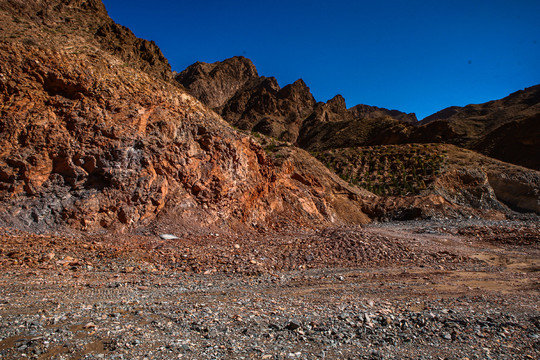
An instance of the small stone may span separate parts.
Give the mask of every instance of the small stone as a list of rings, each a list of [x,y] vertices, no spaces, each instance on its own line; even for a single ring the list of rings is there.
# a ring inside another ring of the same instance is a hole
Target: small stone
[[[392,318],[389,316],[382,316],[381,321],[380,321],[383,326],[387,326],[391,324],[392,322]]]
[[[172,234],[161,234],[158,236],[162,239],[167,240],[174,240],[179,239],[178,237]]]
[[[234,244],[234,248],[236,249],[240,249],[240,245],[238,244]]]
[[[284,328],[292,331],[300,328],[301,326],[302,325],[298,322],[294,321],[290,321],[288,325]]]
[[[57,266],[58,265],[67,267],[68,266],[73,266],[80,265],[80,261],[70,256],[66,256],[61,260],[56,261]]]

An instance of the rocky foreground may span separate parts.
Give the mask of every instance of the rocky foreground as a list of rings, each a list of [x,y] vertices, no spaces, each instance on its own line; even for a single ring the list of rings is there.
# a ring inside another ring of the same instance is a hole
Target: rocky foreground
[[[501,221],[493,222],[473,220],[466,222],[411,222],[335,228],[322,231],[290,231],[280,236],[263,233],[239,236],[213,233],[180,234],[178,239],[164,240],[157,236],[142,235],[128,240],[102,236],[84,238],[34,235],[4,229],[2,235],[0,289],[0,358],[5,359],[304,359],[404,359],[537,359],[540,353],[540,314],[538,310],[540,255],[538,223]]]

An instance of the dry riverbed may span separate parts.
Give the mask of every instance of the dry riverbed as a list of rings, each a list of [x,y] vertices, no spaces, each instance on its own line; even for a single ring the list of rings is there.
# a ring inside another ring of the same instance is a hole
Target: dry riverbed
[[[374,224],[363,228],[347,227],[271,235],[181,234],[177,240],[164,240],[146,235],[130,237],[33,235],[3,228],[0,256],[0,358],[7,359],[423,359],[538,359],[540,354],[540,322],[539,227],[533,222],[448,222]]]

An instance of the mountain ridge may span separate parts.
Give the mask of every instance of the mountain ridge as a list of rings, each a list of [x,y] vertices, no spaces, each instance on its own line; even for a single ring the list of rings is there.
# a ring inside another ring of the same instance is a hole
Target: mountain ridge
[[[540,112],[540,85],[519,90],[503,98],[480,104],[471,104],[463,107],[451,106],[418,121],[415,114],[360,104],[347,108],[344,97],[337,95],[325,103],[315,101],[307,85],[301,79],[302,89],[298,91],[299,96],[288,98],[276,98],[279,87],[275,78],[259,77],[252,61],[244,57],[236,57],[205,65],[217,69],[225,65],[229,67],[238,61],[253,69],[251,78],[243,82],[241,86],[230,87],[231,96],[218,107],[202,98],[203,103],[212,108],[226,120],[243,130],[256,131],[281,140],[292,142],[310,151],[335,147],[440,142],[461,146],[504,161],[540,170],[540,139],[540,125],[536,118]],[[223,87],[228,77],[209,78],[199,74],[209,83],[216,81]],[[191,92],[190,83],[185,81],[183,74],[175,78]],[[501,148],[495,144],[501,144],[504,134],[508,135]],[[287,102],[286,108],[282,104],[283,100]],[[294,86],[298,81],[285,87]],[[180,74],[190,71],[190,67]],[[344,134],[353,136],[348,138]]]
[[[79,230],[96,231],[103,228],[120,231],[141,227],[166,227],[171,231],[208,231],[215,228],[240,229],[268,228],[298,224],[309,226],[328,223],[364,223],[371,220],[362,212],[362,204],[354,200],[374,195],[360,189],[353,188],[316,161],[310,168],[297,169],[292,161],[283,161],[277,166],[252,138],[233,129],[221,118],[171,80],[168,64],[155,44],[137,38],[126,28],[115,24],[107,15],[100,1],[49,0],[29,5],[25,2],[2,0],[0,4],[0,19],[4,30],[0,42],[0,97],[2,106],[0,120],[0,195],[1,223],[35,231],[45,231],[64,226]],[[316,172],[319,179],[317,187],[305,179],[313,178],[310,172]],[[310,155],[296,154],[294,148],[292,155],[299,159]],[[43,10],[43,15],[33,15]]]
[[[213,110],[190,94],[174,79],[167,61],[154,43],[136,38],[130,30],[114,23],[97,1],[67,0],[48,0],[29,5],[10,0],[0,0],[0,20],[4,31],[0,37],[0,97],[2,106],[0,120],[0,193],[1,223],[39,232],[64,226],[79,230],[97,231],[101,228],[127,232],[135,229],[211,231],[222,227],[232,231],[324,226],[328,224],[362,224],[376,219],[478,216],[498,218],[515,215],[506,207],[498,204],[485,173],[475,174],[472,190],[462,196],[435,193],[432,187],[420,193],[391,198],[375,194],[338,175],[314,157],[327,150],[356,147],[398,142],[404,137],[409,140],[417,127],[406,121],[409,114],[395,113],[387,114],[384,109],[358,106],[348,110],[344,97],[338,95],[326,102],[316,102],[304,80],[299,80],[281,88],[274,77],[260,77],[249,60],[241,57],[214,65],[197,64],[190,81],[218,106]],[[532,202],[507,197],[512,206],[526,205],[528,211],[534,211],[536,173],[528,172],[526,176],[497,179],[499,188],[518,183]],[[468,177],[449,176],[445,185]],[[380,161],[376,159],[368,163],[375,172]],[[455,203],[466,195],[474,200]]]
[[[206,105],[213,109],[233,125],[243,130],[256,131],[278,139],[295,143],[302,137],[302,131],[309,131],[306,125],[312,121],[314,116],[325,103],[316,101],[305,82],[301,78],[281,88],[275,78],[260,76],[251,60],[240,56],[209,64],[198,62],[190,66],[175,76],[176,80]],[[387,117],[414,124],[417,120],[415,115],[362,104],[347,109],[342,95],[337,95],[326,103],[328,105],[319,119],[324,122],[337,116],[342,118],[346,112],[346,118],[360,120]],[[222,96],[221,101],[215,101],[209,98],[209,94],[222,94],[224,85],[230,82],[226,95]],[[251,69],[248,76],[243,76],[242,71],[243,67]],[[201,68],[212,69],[209,71],[200,71]]]

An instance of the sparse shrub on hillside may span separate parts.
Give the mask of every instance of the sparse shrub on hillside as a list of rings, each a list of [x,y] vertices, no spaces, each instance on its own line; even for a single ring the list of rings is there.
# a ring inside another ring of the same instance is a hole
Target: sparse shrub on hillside
[[[394,145],[337,149],[330,150],[314,154],[319,160],[350,184],[364,188],[379,195],[384,196],[414,195],[427,188],[430,182],[444,170],[447,154],[437,144],[412,144],[408,145]]]

